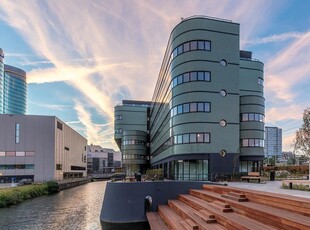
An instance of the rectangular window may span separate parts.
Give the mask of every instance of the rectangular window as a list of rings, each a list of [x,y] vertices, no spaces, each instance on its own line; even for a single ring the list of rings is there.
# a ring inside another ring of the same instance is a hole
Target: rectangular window
[[[183,82],[183,75],[181,75],[177,77],[178,81],[177,85],[178,84],[182,84]]]
[[[255,114],[251,113],[249,115],[249,121],[254,121],[254,115]]]
[[[190,44],[190,49],[193,50],[197,50],[197,41],[191,41]]]
[[[187,103],[185,104],[183,104],[183,111],[184,113],[188,113],[189,111],[189,104]]]
[[[17,156],[16,155],[16,153],[14,152],[6,152],[6,156],[13,157]]]
[[[183,113],[183,107],[184,106],[180,105],[178,106],[177,107],[177,113],[179,114]]]
[[[15,123],[15,143],[17,143],[17,145],[20,141],[20,124],[19,123]]]
[[[198,106],[197,110],[200,111],[204,111],[204,103],[197,103],[197,108]]]
[[[204,50],[204,41],[198,41],[198,49],[200,50]]]
[[[183,134],[183,143],[189,143],[189,134]]]
[[[260,119],[260,114],[255,114],[255,121],[259,121]]]
[[[176,47],[173,51],[173,57],[174,59],[177,55],[177,49]]]
[[[197,136],[197,142],[204,142],[204,139],[203,141],[204,137],[202,133],[198,133]]]
[[[62,123],[58,121],[57,122],[57,128],[61,130],[62,130]]]
[[[196,142],[196,139],[197,135],[195,134],[190,134],[190,142],[192,143]]]
[[[177,136],[174,136],[174,144],[177,144]]]
[[[244,114],[242,114],[242,121],[248,121],[248,114],[246,113]]]
[[[173,79],[172,87],[175,87],[177,85],[178,81],[177,77]]]
[[[34,156],[35,154],[35,152],[26,152],[26,156]]]
[[[68,147],[64,147],[65,150],[69,151],[69,148]]]
[[[194,112],[197,111],[197,103],[190,103],[190,112]]]
[[[25,167],[25,169],[34,169],[34,164],[26,164]]]
[[[204,142],[209,143],[210,143],[210,134],[209,133],[205,133],[204,136]]]
[[[16,169],[25,169],[25,165],[16,165]]]
[[[255,147],[259,147],[260,145],[260,140],[259,139],[255,139]]]
[[[204,72],[198,72],[198,81],[204,81]]]
[[[205,72],[205,81],[211,81],[211,79],[210,72]]]
[[[178,144],[182,144],[182,135],[178,135],[177,138]]]
[[[16,152],[16,156],[25,156],[25,152]]]
[[[179,55],[183,53],[183,46],[181,44],[178,48],[178,53],[177,51],[178,55]]]
[[[249,139],[249,145],[250,147],[254,147],[255,146],[255,142],[254,139]]]
[[[197,81],[197,72],[190,72],[190,81]]]
[[[62,164],[56,164],[56,170],[62,170]]]
[[[189,82],[189,73],[186,73],[183,75],[184,77],[183,81],[185,82]]]
[[[242,146],[245,147],[249,146],[248,139],[243,139],[242,142]]]
[[[187,42],[188,43],[184,43],[183,46],[183,51],[185,52],[189,51],[189,43]]]
[[[0,152],[0,157],[3,156],[4,157],[5,156],[5,152]]]
[[[205,105],[204,110],[206,112],[210,112],[210,103],[208,102],[206,103],[204,103],[204,107]]]
[[[210,51],[211,49],[211,45],[209,41],[205,41],[205,50],[206,50]]]

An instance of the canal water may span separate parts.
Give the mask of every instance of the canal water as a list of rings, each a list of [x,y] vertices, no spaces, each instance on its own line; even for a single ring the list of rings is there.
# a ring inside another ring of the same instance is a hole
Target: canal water
[[[54,195],[39,197],[8,208],[0,208],[0,230],[26,230],[30,229],[39,230],[61,230],[78,229],[93,230],[102,229],[100,218],[100,214],[102,206],[103,198],[106,186],[106,182],[102,181],[89,183],[84,185],[61,191]]]

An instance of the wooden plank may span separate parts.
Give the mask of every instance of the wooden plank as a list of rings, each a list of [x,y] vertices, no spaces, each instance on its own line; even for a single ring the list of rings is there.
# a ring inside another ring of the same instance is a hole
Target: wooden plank
[[[161,218],[159,214],[157,213],[159,212],[147,212],[146,214],[150,227],[151,230],[166,230],[170,229],[168,227]]]
[[[168,226],[169,228],[177,230],[183,230],[185,229],[181,222],[184,219],[176,213],[167,205],[159,205],[158,208],[158,212],[160,216]]]

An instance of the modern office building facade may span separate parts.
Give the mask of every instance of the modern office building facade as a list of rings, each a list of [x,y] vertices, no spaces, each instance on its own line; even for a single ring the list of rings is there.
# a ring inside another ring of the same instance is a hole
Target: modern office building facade
[[[27,92],[26,72],[18,68],[8,65],[4,64],[4,53],[2,49],[0,49],[0,114],[26,114]]]
[[[258,171],[264,156],[264,126],[265,102],[263,90],[263,63],[252,58],[252,53],[247,51],[240,51],[239,44],[239,24],[226,20],[198,16],[183,19],[173,30],[170,36],[149,110],[149,115],[144,120],[146,139],[150,150],[145,154],[152,168],[162,168],[166,178],[181,180],[210,180],[222,174],[231,174],[238,172]],[[115,114],[126,120],[127,115],[116,106]],[[130,127],[131,131],[136,130],[134,124],[139,120],[132,118]],[[127,127],[121,125],[123,134],[127,132]],[[116,120],[114,125],[119,128]]]
[[[16,115],[1,114],[0,119],[0,181],[4,182],[17,181],[24,179],[31,179],[36,182],[55,180],[61,180],[69,178],[85,177],[87,164],[86,159],[86,152],[87,140],[82,136],[56,117],[52,116]]]
[[[265,157],[269,157],[267,158],[274,157],[278,157],[276,158],[282,157],[282,129],[277,127],[267,127],[266,125],[265,130],[265,135],[266,133],[265,140]]]

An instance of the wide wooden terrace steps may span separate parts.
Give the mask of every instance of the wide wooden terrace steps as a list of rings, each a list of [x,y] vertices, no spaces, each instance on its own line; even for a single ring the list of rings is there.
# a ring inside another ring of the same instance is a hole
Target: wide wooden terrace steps
[[[285,229],[289,230],[300,229],[305,230],[310,229],[310,199],[265,192],[214,185],[204,185],[202,190],[190,190],[188,194],[179,195],[177,200],[169,200],[167,205],[158,205],[158,212],[148,212],[147,216],[151,230],[155,230],[174,229],[178,230],[187,229],[209,229],[213,230],[230,229],[249,229],[254,230]]]

